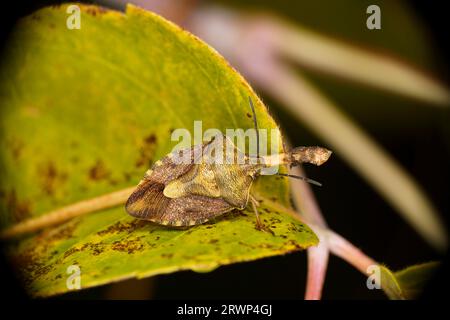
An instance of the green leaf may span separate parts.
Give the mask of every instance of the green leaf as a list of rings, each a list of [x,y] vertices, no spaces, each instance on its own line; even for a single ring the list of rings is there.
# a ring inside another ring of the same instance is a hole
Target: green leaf
[[[128,5],[126,14],[91,6],[81,6],[81,30],[70,30],[66,27],[67,5],[44,8],[21,20],[13,32],[3,57],[0,71],[1,123],[0,190],[0,220],[2,228],[68,204],[136,185],[150,165],[170,152],[179,141],[170,141],[173,129],[186,128],[193,134],[193,120],[203,120],[203,129],[253,128],[247,97],[253,98],[260,128],[278,128],[265,107],[242,77],[216,52],[198,39],[155,14]],[[85,288],[133,277],[143,277],[185,269],[208,271],[222,265],[287,253],[317,244],[318,239],[311,230],[288,214],[290,206],[288,184],[286,178],[267,176],[259,178],[253,189],[262,202],[260,210],[262,219],[271,227],[276,236],[255,230],[255,217],[248,211],[230,213],[213,223],[182,230],[174,230],[135,220],[127,215],[122,206],[77,218],[57,227],[10,244],[8,250],[11,259],[20,272],[29,293],[36,296],[46,296],[67,292],[67,267],[77,264],[81,270],[81,287]]]
[[[381,286],[389,298],[395,300],[414,299],[418,298],[426,284],[437,270],[440,265],[438,262],[429,262],[408,267],[402,270],[395,272],[393,272],[384,266],[381,266]]]

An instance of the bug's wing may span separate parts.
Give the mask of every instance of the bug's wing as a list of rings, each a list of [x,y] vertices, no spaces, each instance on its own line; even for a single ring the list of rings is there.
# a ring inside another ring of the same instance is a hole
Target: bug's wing
[[[171,181],[178,178],[195,169],[200,161],[196,161],[201,158],[204,145],[197,145],[177,151],[171,153],[162,159],[154,163],[154,164],[146,173],[140,184],[150,178],[154,181],[166,185]]]
[[[129,214],[135,217],[165,225],[178,226],[189,226],[203,223],[209,220],[233,209],[227,202],[220,198],[211,198],[203,196],[192,195],[173,199],[165,197],[163,193],[164,188],[164,184],[148,179],[130,196],[127,202],[126,208]]]
[[[190,160],[185,163],[180,163],[178,158],[173,154],[167,156],[155,163],[153,167],[148,171],[128,200],[125,207],[127,212],[134,217],[151,221],[162,224],[177,226],[183,226],[199,224],[233,209],[227,202],[222,199],[196,195],[190,195],[174,199],[165,197],[163,193],[165,186],[171,181],[184,175],[189,174],[198,169],[198,165],[195,160],[202,155],[203,148],[209,143],[198,145],[177,152],[189,152]]]

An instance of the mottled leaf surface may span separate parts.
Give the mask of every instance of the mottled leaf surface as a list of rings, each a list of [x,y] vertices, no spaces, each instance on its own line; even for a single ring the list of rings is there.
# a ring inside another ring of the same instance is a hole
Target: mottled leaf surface
[[[262,103],[241,76],[236,72],[213,50],[198,39],[158,16],[132,6],[128,7],[126,13],[105,10],[94,6],[81,6],[81,30],[69,30],[66,26],[66,5],[42,9],[21,20],[14,30],[4,52],[0,69],[1,137],[0,173],[0,224],[5,227],[64,205],[136,185],[150,165],[172,150],[179,141],[171,141],[171,132],[180,127],[194,133],[194,120],[202,120],[203,129],[253,128],[247,97],[252,96],[261,128],[277,128],[275,123]],[[262,202],[261,216],[272,229],[276,236],[255,230],[254,215],[248,211],[231,213],[215,222],[185,230],[174,230],[135,220],[127,215],[122,206],[75,219],[53,229],[11,242],[7,251],[31,295],[46,296],[66,292],[67,269],[71,264],[80,266],[82,289],[131,277],[143,277],[185,269],[207,271],[226,264],[282,254],[316,244],[318,240],[311,230],[279,209],[290,207],[287,180],[280,177],[260,177],[254,188]]]

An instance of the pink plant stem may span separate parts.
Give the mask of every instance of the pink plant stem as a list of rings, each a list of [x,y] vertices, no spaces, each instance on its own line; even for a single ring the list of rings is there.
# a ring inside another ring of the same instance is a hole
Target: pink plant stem
[[[326,236],[325,238],[323,230],[328,227],[315,198],[310,186],[302,181],[298,180],[291,180],[292,192],[294,202],[301,213],[301,215],[305,221],[311,224],[312,228],[318,236],[320,241],[317,247],[311,247],[307,249],[308,268],[307,273],[307,282],[305,292],[305,300],[320,300],[322,295],[322,290],[324,285],[328,263],[329,251]],[[291,173],[301,176],[306,176],[300,166],[291,169]]]
[[[326,230],[327,224],[321,212],[319,205],[318,205],[313,192],[309,184],[304,182],[300,180],[291,180],[292,191],[294,202],[301,213],[301,215],[307,222],[315,225]],[[291,169],[290,172],[295,175],[300,176],[307,176],[300,165]]]
[[[305,291],[305,300],[320,300],[322,295],[322,291],[324,284],[328,263],[329,251],[326,243],[320,242],[317,247],[311,247],[307,249],[308,268],[307,271],[307,283]]]
[[[357,269],[364,274],[368,275],[367,268],[372,265],[377,265],[376,261],[366,255],[359,249],[340,235],[330,230],[327,230],[328,246],[329,250],[335,255],[341,258],[346,261]]]

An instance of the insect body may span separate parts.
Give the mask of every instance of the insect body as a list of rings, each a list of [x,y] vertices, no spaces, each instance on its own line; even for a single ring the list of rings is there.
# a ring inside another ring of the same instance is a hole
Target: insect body
[[[255,213],[257,229],[273,232],[261,223],[257,208],[258,202],[250,193],[251,185],[263,168],[279,165],[294,165],[302,163],[309,163],[320,165],[329,159],[332,151],[319,147],[302,147],[296,148],[287,153],[276,154],[268,156],[259,156],[259,137],[257,133],[257,155],[249,156],[241,152],[226,136],[218,135],[208,142],[172,153],[155,163],[134,190],[129,188],[74,203],[51,211],[38,217],[25,220],[6,229],[0,231],[0,240],[39,230],[91,212],[113,207],[124,202],[127,197],[126,209],[129,214],[137,218],[152,221],[159,224],[176,227],[189,226],[200,224],[234,209],[244,210],[250,201]],[[258,133],[257,123],[252,101],[249,99],[253,114],[255,128]],[[278,173],[280,175],[299,178],[315,184],[320,184],[310,179]]]
[[[126,203],[126,209],[129,214],[137,218],[151,221],[159,224],[177,227],[198,225],[234,209],[244,210],[250,200],[256,215],[257,228],[267,230],[260,221],[256,207],[258,202],[250,195],[251,185],[263,168],[284,164],[289,164],[293,165],[305,162],[320,165],[329,159],[331,151],[318,147],[305,147],[295,148],[291,152],[262,157],[247,156],[238,149],[229,138],[223,135],[217,135],[211,141],[185,149],[173,152],[154,164],[141,181]]]
[[[126,209],[129,214],[138,218],[152,221],[160,224],[174,226],[190,226],[203,223],[212,218],[218,216],[235,208],[243,209],[247,205],[249,190],[260,165],[249,165],[221,164],[209,163],[208,152],[216,147],[220,137],[216,137],[212,141],[173,153],[158,161],[146,174],[126,203]],[[179,164],[175,160],[177,155],[185,154],[187,152],[191,157],[191,163]],[[201,163],[196,163],[195,155],[203,158]]]

